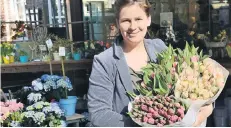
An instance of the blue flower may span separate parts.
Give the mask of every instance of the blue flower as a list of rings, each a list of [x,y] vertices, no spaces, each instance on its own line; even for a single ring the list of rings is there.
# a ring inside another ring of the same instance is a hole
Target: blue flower
[[[73,89],[72,85],[68,77],[60,79],[57,81],[57,87],[59,88],[60,87],[67,88],[69,91]]]
[[[52,87],[52,89],[56,89],[57,87],[55,82],[51,80],[49,80],[45,82],[44,85],[44,89],[46,92],[50,90]]]
[[[61,78],[62,77],[55,75],[51,75],[46,74],[42,75],[41,79],[43,79],[41,80],[45,82],[50,80],[55,82]]]
[[[41,80],[43,81],[47,81],[47,80],[49,76],[48,74],[45,74],[41,76]]]

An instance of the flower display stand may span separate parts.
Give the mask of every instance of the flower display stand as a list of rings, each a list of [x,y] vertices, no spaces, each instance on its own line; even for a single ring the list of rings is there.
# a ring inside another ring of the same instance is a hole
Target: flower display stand
[[[76,114],[78,113],[75,114],[71,116],[66,116],[66,124],[68,125],[69,124],[73,124],[74,126],[72,127],[79,127],[79,123],[81,119],[84,119],[84,116],[80,114]]]

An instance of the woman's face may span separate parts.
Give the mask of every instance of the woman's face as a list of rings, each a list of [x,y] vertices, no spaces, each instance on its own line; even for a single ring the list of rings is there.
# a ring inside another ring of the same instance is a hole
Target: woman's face
[[[150,25],[151,21],[151,17],[148,17],[145,12],[140,6],[138,3],[135,3],[135,4],[124,6],[121,10],[119,16],[118,24],[119,28],[124,40],[126,43],[130,43],[131,45],[135,45],[143,41],[147,31],[147,27]]]

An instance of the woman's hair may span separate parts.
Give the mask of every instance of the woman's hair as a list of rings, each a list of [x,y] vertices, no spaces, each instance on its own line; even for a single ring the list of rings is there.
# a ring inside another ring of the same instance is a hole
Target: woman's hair
[[[151,6],[149,2],[147,1],[149,0],[116,0],[114,6],[115,4],[115,15],[117,19],[119,19],[119,15],[122,8],[127,5],[131,5],[135,3],[139,3],[140,7],[143,9],[144,9],[145,12],[147,16],[150,16],[150,10]]]

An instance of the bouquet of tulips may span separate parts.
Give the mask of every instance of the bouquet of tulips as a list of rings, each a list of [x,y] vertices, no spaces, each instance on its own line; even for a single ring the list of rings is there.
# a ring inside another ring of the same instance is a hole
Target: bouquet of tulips
[[[137,83],[136,88],[138,93],[129,93],[129,95],[135,99],[134,101],[129,104],[129,114],[132,119],[138,124],[142,126],[192,126],[196,119],[196,115],[200,108],[205,105],[213,103],[218,97],[223,89],[229,74],[229,72],[218,63],[211,59],[207,55],[203,55],[202,51],[198,52],[198,48],[186,44],[185,50],[175,49],[170,46],[164,51],[160,53],[156,54],[157,58],[157,63],[150,63],[142,69],[143,73],[142,76],[142,80]]]

